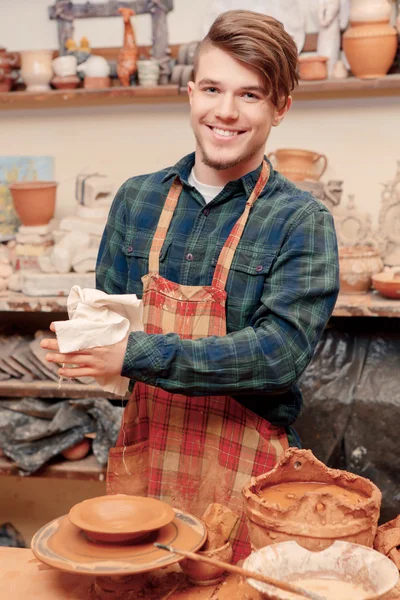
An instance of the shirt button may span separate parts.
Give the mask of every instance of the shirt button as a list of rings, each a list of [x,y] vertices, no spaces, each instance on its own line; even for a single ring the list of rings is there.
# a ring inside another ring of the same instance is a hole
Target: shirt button
[[[208,217],[207,216],[209,215],[210,211],[210,209],[209,208],[205,208],[203,212],[204,216]]]
[[[186,256],[186,260],[191,261],[193,260],[193,255],[190,253],[189,252]]]
[[[131,253],[133,251],[133,247],[131,246],[130,245],[127,249],[128,253]]]
[[[263,269],[263,265],[258,265],[256,268],[256,272],[261,272]]]

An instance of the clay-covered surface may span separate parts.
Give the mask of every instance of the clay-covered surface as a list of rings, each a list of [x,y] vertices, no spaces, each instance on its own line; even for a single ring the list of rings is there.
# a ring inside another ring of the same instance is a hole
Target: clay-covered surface
[[[348,472],[336,469],[329,469],[308,450],[289,448],[275,467],[269,473],[253,478],[244,488],[244,508],[247,519],[252,547],[257,549],[267,545],[294,538],[303,546],[311,550],[319,550],[329,546],[334,539],[343,539],[372,546],[378,522],[381,497],[380,491],[371,481]],[[270,501],[265,497],[264,491],[269,487],[288,482],[318,482],[326,485],[293,499],[289,506],[285,506],[281,503]],[[347,489],[360,497],[357,503],[345,495],[332,493],[332,485]]]
[[[379,527],[374,542],[374,548],[385,555],[392,560],[398,569],[400,570],[400,514],[396,519],[390,521]]]

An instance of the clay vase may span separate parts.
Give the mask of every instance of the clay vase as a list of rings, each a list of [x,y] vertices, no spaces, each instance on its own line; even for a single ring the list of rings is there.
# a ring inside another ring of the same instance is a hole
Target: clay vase
[[[283,175],[292,181],[302,181],[308,179],[316,181],[320,179],[327,167],[327,158],[325,155],[306,150],[298,149],[280,149],[267,155],[274,164],[274,167]]]
[[[328,75],[327,62],[329,60],[328,57],[320,56],[300,56],[298,60],[299,64],[299,78],[302,80],[322,80],[327,79]]]
[[[372,282],[372,276],[382,271],[384,266],[379,250],[370,246],[354,246],[352,247],[343,247],[339,248],[340,282],[340,292],[346,294],[356,294],[365,293],[371,288]]]
[[[199,586],[205,586],[214,585],[220,582],[225,571],[223,568],[203,563],[188,559],[185,559],[179,563],[182,570],[193,584]],[[202,555],[228,563],[232,563],[233,551],[232,546],[230,542],[228,542],[221,547],[197,552],[196,554]]]
[[[51,90],[49,83],[53,76],[53,70],[52,66],[53,52],[52,50],[32,50],[30,51],[23,51],[20,53],[21,59],[21,75],[27,87],[27,91],[40,92]]]
[[[119,53],[117,64],[117,72],[118,78],[122,86],[129,86],[130,82],[131,76],[135,74],[137,70],[137,54],[138,54],[135,35],[130,19],[135,13],[132,9],[126,8],[119,8],[118,11],[122,14],[124,25],[124,39],[123,46]]]
[[[56,199],[56,190],[58,183],[51,181],[25,181],[23,182],[16,182],[9,185],[15,209],[23,225],[29,226],[46,225],[51,220],[54,215]]]
[[[253,477],[243,490],[245,514],[249,530],[250,539],[253,550],[281,542],[293,540],[306,549],[312,551],[318,551],[326,549],[336,540],[352,542],[372,547],[377,528],[382,495],[379,489],[369,480],[349,472],[328,468],[314,456],[310,450],[300,450],[296,448],[289,448],[274,469],[267,473],[257,477]],[[339,486],[350,492],[359,495],[359,502],[355,503],[350,501],[343,496],[323,491],[324,487],[293,500],[289,507],[285,508],[278,504],[270,502],[259,493],[267,487],[289,482],[319,482],[323,484]]]
[[[388,23],[384,22],[352,22],[350,26],[343,35],[342,39],[343,49],[350,65],[351,70],[354,76],[361,79],[371,79],[383,77],[386,75],[394,61],[398,44],[398,38],[396,29]]]

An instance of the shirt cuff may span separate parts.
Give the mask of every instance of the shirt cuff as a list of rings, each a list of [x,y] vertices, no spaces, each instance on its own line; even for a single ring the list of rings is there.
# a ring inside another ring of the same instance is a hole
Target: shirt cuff
[[[156,386],[157,380],[164,365],[164,352],[165,340],[163,335],[150,334],[140,331],[130,333],[121,374],[122,376]]]

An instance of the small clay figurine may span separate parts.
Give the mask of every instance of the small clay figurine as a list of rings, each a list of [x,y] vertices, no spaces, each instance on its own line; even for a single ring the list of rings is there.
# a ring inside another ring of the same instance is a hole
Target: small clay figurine
[[[137,54],[138,54],[135,35],[130,19],[135,13],[132,9],[126,8],[119,8],[118,10],[122,15],[124,23],[124,42],[119,54],[117,64],[117,75],[122,86],[129,86],[131,76],[135,74],[137,69]]]

